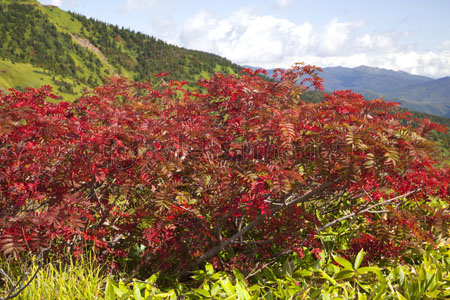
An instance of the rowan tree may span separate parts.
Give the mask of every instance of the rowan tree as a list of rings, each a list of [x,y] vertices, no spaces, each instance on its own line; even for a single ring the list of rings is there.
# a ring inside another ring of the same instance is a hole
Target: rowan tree
[[[309,66],[297,66],[286,71],[278,70],[273,81],[263,80],[256,71],[246,70],[239,76],[217,74],[193,87],[184,82],[164,81],[165,74],[159,74],[160,84],[131,82],[117,78],[85,95],[73,103],[51,103],[45,99],[52,96],[49,87],[21,92],[13,90],[0,99],[0,247],[2,255],[19,257],[23,253],[48,249],[62,256],[68,248],[76,254],[87,246],[91,246],[106,258],[126,257],[138,266],[180,274],[196,268],[207,260],[219,267],[239,266],[245,268],[292,251],[317,250],[322,247],[317,234],[352,218],[364,216],[364,231],[376,240],[400,250],[404,239],[419,241],[404,246],[412,247],[424,241],[433,242],[433,233],[438,229],[447,234],[448,213],[432,199],[439,199],[441,204],[448,201],[449,170],[437,166],[432,143],[425,138],[429,130],[445,130],[441,126],[428,121],[414,120],[407,114],[395,111],[397,105],[380,99],[369,101],[350,91],[336,91],[317,104],[302,102],[302,93],[309,88],[322,89],[322,82],[317,73],[320,69]],[[354,232],[351,249],[365,247],[371,240]],[[381,209],[389,216],[380,217],[376,211]],[[378,230],[387,226],[396,230]]]

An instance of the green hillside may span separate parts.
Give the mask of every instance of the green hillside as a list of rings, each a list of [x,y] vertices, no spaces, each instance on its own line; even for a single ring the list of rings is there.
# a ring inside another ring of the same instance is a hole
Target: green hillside
[[[43,84],[52,85],[56,93],[65,99],[72,100],[86,87],[93,87],[104,82],[106,76],[120,75],[135,80],[152,80],[155,73],[170,72],[169,79],[195,81],[201,77],[208,77],[217,71],[224,73],[238,73],[242,68],[216,55],[177,47],[147,35],[88,18],[81,15],[63,11],[53,6],[45,6],[34,0],[0,0],[0,89],[19,88],[26,86],[37,87]]]
[[[48,71],[40,67],[35,66],[29,63],[17,63],[5,60],[0,60],[0,92],[6,93],[8,88],[13,88],[19,90],[23,90],[27,87],[39,87],[43,85],[52,85],[55,93],[64,99],[72,101],[76,99],[78,95],[80,95],[85,86],[81,84],[77,84],[70,78],[64,77],[60,75],[53,75]]]

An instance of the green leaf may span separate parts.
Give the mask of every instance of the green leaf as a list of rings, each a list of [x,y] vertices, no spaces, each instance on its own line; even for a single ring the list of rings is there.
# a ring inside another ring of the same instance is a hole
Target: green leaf
[[[237,282],[235,286],[236,292],[237,297],[238,295],[238,299],[242,300],[246,300],[250,299],[250,295],[249,294],[245,289],[240,283],[241,282]]]
[[[144,299],[141,293],[139,286],[135,284],[134,286],[133,293],[135,299],[138,300],[144,300]]]
[[[170,290],[169,292],[164,293],[160,293],[156,295],[154,295],[153,299],[162,299],[177,300],[177,298],[176,294],[174,290]]]
[[[370,293],[371,293],[373,289],[370,285],[362,284],[357,280],[355,279],[356,282],[365,292]]]
[[[433,290],[436,284],[435,280],[436,276],[436,273],[432,274],[434,275],[429,276],[429,278],[426,282],[426,283],[423,289],[425,293],[428,289]]]
[[[387,285],[386,281],[382,282],[381,282],[379,287],[377,288],[375,298],[374,296],[373,300],[378,300],[383,298],[380,297],[384,296],[384,294],[386,290],[386,285]]]
[[[233,269],[234,278],[240,282],[245,286],[246,286],[245,279],[241,272],[239,270],[235,269]]]
[[[268,290],[270,291],[265,295],[265,299],[268,300],[273,300],[274,298],[272,290]]]
[[[214,269],[212,265],[208,263],[205,266],[206,273],[209,275],[215,274],[214,273]]]
[[[333,257],[334,260],[339,264],[345,268],[345,269],[354,270],[351,263],[347,260],[341,257]]]
[[[154,285],[154,284],[158,278],[159,273],[157,273],[153,275],[146,280],[147,283],[149,283],[149,285]]]
[[[399,291],[396,291],[396,294],[399,300],[409,300],[403,296]]]
[[[294,272],[294,277],[300,276],[301,277],[310,277],[313,273],[312,271],[305,269],[300,269],[302,270],[298,270]]]
[[[357,256],[354,263],[354,268],[355,270],[359,268],[362,262],[364,255],[364,251],[362,248],[357,255]]]
[[[207,290],[199,288],[195,288],[193,289],[192,290],[192,291],[201,295],[205,297],[210,297],[212,296]]]
[[[371,266],[369,267],[363,267],[356,270],[357,272],[361,274],[365,274],[371,272],[377,274],[375,273],[381,272],[381,269],[379,267],[375,266]]]
[[[401,285],[403,285],[405,278],[405,274],[402,267],[403,266],[399,266],[399,281]]]
[[[107,300],[112,300],[116,299],[116,294],[115,296],[114,288],[117,287],[116,283],[113,279],[109,278],[108,277],[107,283],[105,289],[105,296]]]
[[[367,295],[365,294],[361,294],[359,291],[358,294],[358,300],[367,300]]]
[[[120,281],[118,286],[113,287],[115,294],[120,298],[128,297],[128,296],[132,294],[132,291],[128,289],[127,285],[125,285],[125,283],[121,281]]]
[[[221,285],[217,282],[215,282],[212,287],[210,291],[211,296],[214,297],[218,294],[221,289],[220,286]]]
[[[366,274],[370,272],[376,274],[379,283],[386,283],[386,279],[382,272],[380,268],[376,266],[371,266],[369,267],[363,267],[356,270],[357,273],[362,274]]]
[[[343,269],[336,274],[335,278],[336,280],[345,279],[353,277],[354,273],[354,271],[353,270]]]
[[[227,294],[228,296],[235,295],[235,289],[233,285],[229,279],[229,278],[224,279],[226,280],[221,279],[220,281],[223,288]]]
[[[292,276],[293,268],[292,264],[289,259],[289,258],[285,260],[283,264],[282,270],[283,274],[287,275]]]
[[[318,271],[320,272],[323,278],[328,280],[329,281],[334,285],[335,285],[337,284],[336,280],[332,278],[327,274],[323,271],[319,269]]]

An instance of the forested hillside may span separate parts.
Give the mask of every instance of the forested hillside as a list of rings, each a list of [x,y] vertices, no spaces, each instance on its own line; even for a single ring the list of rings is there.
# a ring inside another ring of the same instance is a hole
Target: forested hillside
[[[56,7],[42,5],[36,1],[30,0],[22,1],[0,0],[0,87],[4,90],[11,88],[21,89],[25,86],[37,87],[43,84],[49,84],[54,87],[57,94],[73,99],[86,87],[92,87],[103,83],[105,76],[120,75],[135,80],[150,80],[155,73],[169,72],[169,79],[195,81],[201,77],[210,77],[216,71],[228,74],[239,72],[241,68],[228,60],[212,54],[180,48],[144,34],[88,18],[81,15],[63,11]],[[22,69],[23,76],[14,75],[13,64]]]

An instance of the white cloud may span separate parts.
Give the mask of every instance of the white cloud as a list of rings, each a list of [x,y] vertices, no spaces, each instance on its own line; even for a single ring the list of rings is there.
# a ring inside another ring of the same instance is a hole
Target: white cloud
[[[428,76],[437,78],[447,76],[450,74],[450,51],[446,51],[438,53],[433,52],[421,53],[414,51],[397,51],[399,52],[383,53],[374,55],[365,53],[358,53],[350,55],[331,56],[323,57],[315,55],[306,56],[302,59],[309,64],[313,64],[324,67],[327,66],[337,66],[356,67],[362,65],[377,67],[395,70],[401,70],[413,74]],[[284,66],[289,66],[289,62],[292,65],[287,59],[284,63]]]
[[[320,56],[330,56],[335,55],[344,51],[350,51],[349,42],[353,30],[363,25],[363,21],[349,22],[339,22],[337,18],[333,18],[325,27],[325,30],[320,34],[316,35],[316,50]]]
[[[289,66],[304,57],[310,55],[324,56],[324,57],[336,55],[346,50],[351,50],[348,42],[351,38],[354,29],[362,26],[363,21],[349,22],[339,22],[337,18],[332,19],[323,29],[317,29],[307,22],[298,25],[285,19],[276,18],[272,16],[256,16],[245,10],[239,10],[229,17],[224,19],[218,19],[206,11],[200,12],[186,22],[176,42],[186,47],[220,54],[240,64],[251,64],[263,67],[270,67],[275,66],[288,59],[293,59]]]
[[[439,77],[448,76],[450,73],[450,51],[443,51],[439,53],[432,52],[420,53],[413,51],[406,52],[398,52],[385,55],[386,60],[384,64],[386,68],[389,68],[401,70],[415,74],[427,75],[433,77]]]
[[[239,63],[259,64],[263,63],[266,65],[275,64],[287,55],[294,55],[298,49],[305,49],[309,47],[312,25],[308,23],[297,25],[289,21],[282,19],[278,19],[271,16],[254,16],[250,14],[245,10],[241,10],[236,12],[228,18],[219,20],[214,17],[210,14],[204,11],[200,12],[192,18],[187,21],[178,39],[180,44],[186,47],[217,53]]]
[[[267,68],[291,66],[297,62],[303,62],[324,67],[329,66],[342,66],[353,67],[364,65],[398,70],[435,77],[448,76],[450,72],[450,40],[443,42],[440,48],[441,52],[432,52],[422,53],[415,50],[413,46],[405,43],[406,32],[391,32],[371,34],[367,33],[359,33],[365,22],[361,20],[342,22],[335,17],[322,27],[314,26],[307,22],[296,24],[288,20],[269,16],[259,16],[248,10],[244,9],[235,12],[227,18],[219,19],[208,12],[202,11],[187,21],[178,35],[171,40],[184,47],[215,53],[225,57],[239,64],[245,64]]]
[[[396,49],[395,41],[392,36],[388,35],[383,35],[379,34],[375,35],[365,34],[364,36],[356,38],[356,43],[362,48],[367,51],[374,50],[372,51],[383,52],[390,52],[395,49]]]

